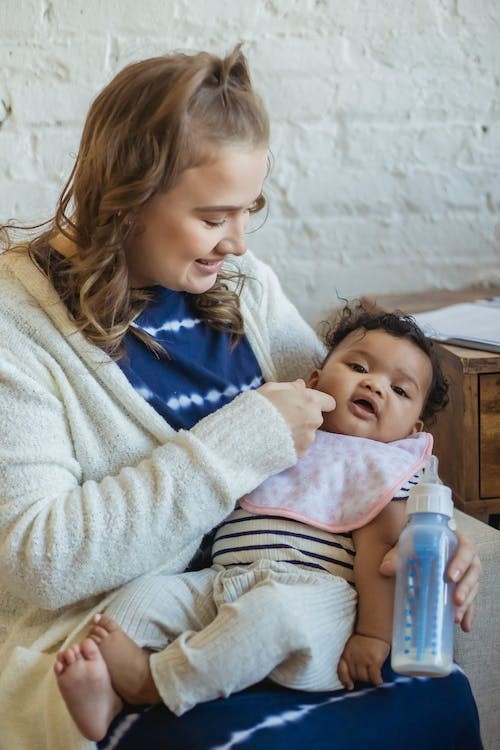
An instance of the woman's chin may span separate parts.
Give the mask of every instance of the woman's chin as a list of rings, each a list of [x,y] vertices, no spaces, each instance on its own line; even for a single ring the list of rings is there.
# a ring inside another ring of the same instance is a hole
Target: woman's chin
[[[217,275],[215,273],[213,276],[207,277],[203,279],[192,280],[186,284],[186,288],[183,290],[188,293],[196,295],[202,294],[210,290],[214,285],[217,279]]]

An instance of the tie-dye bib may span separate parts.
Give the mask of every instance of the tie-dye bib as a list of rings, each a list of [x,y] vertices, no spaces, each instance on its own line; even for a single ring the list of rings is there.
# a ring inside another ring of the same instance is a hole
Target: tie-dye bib
[[[431,455],[433,439],[429,433],[418,433],[408,438],[388,443],[383,443],[364,438],[341,435],[318,431],[315,442],[308,452],[292,467],[269,478],[255,490],[240,500],[240,505],[246,510],[259,515],[266,514],[291,518],[328,531],[337,532],[349,531],[363,526],[373,519],[401,488],[423,465],[427,457]]]

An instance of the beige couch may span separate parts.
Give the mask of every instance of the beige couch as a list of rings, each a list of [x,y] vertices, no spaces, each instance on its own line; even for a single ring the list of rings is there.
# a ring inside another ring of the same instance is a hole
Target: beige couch
[[[465,532],[477,545],[483,566],[483,572],[472,633],[464,633],[457,628],[456,632],[455,651],[456,659],[469,678],[478,707],[481,724],[481,733],[485,750],[498,750],[500,745],[500,592],[498,583],[500,579],[500,532],[475,519],[460,512],[455,511],[458,529]]]

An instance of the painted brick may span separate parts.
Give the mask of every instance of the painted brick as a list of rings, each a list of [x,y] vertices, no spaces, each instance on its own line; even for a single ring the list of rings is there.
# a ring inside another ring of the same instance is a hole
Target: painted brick
[[[3,0],[0,4],[0,26],[2,39],[19,39],[27,35],[34,36],[39,30],[42,19],[42,5],[40,0]]]
[[[89,86],[66,82],[57,82],[51,81],[49,86],[43,80],[24,80],[20,85],[13,89],[12,100],[13,115],[21,122],[30,125],[49,125],[57,127],[61,127],[71,123],[78,129],[83,121],[89,106],[96,92]]]
[[[32,134],[28,131],[22,132],[10,132],[2,129],[0,132],[0,178],[8,180],[11,179],[29,179],[33,177],[34,173],[34,146]]]
[[[0,222],[12,216],[29,222],[49,217],[73,161],[88,103],[121,67],[135,60],[174,50],[191,51],[204,48],[223,54],[241,39],[251,64],[254,81],[271,113],[274,166],[266,184],[269,214],[264,226],[248,237],[251,247],[277,270],[289,294],[311,322],[334,304],[336,292],[344,296],[462,286],[490,279],[500,281],[500,78],[500,7],[497,0],[418,0],[403,4],[385,0],[263,0],[251,3],[238,0],[70,0],[0,0]]]

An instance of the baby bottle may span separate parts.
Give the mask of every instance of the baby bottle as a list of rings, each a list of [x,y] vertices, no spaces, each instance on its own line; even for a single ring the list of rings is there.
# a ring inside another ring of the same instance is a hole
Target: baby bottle
[[[453,513],[453,506],[450,488],[442,484],[437,473],[437,460],[433,455],[428,462],[422,483],[411,488],[407,504],[409,522],[399,538],[399,554],[395,594],[391,664],[394,671],[403,674],[412,675],[445,676],[451,672],[453,664],[454,605],[452,600],[454,585],[446,580],[447,566],[457,547],[456,537],[448,525]]]

